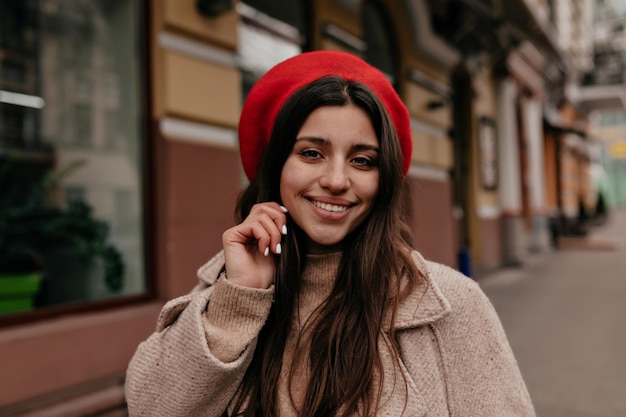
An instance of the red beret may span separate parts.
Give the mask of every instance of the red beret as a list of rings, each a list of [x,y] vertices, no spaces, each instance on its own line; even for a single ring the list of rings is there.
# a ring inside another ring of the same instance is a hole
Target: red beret
[[[239,139],[241,160],[248,179],[252,181],[258,172],[264,152],[269,142],[276,116],[287,99],[297,90],[324,76],[337,75],[349,81],[357,81],[366,85],[377,95],[395,125],[403,155],[403,172],[406,177],[411,162],[412,145],[409,112],[384,74],[377,69],[356,56],[345,52],[329,51],[314,51],[301,54],[277,64],[258,80],[250,91],[243,107],[239,123]]]

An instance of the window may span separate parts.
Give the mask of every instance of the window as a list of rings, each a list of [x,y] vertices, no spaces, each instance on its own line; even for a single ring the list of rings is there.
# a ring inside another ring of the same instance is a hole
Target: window
[[[243,76],[243,89],[244,98],[254,83],[266,72],[276,64],[286,59],[301,53],[304,42],[304,29],[305,23],[303,6],[301,1],[278,2],[263,0],[248,0],[238,3],[237,9],[242,18],[238,28],[240,66]]]
[[[92,112],[90,104],[76,104],[74,111],[74,143],[79,146],[86,147],[90,146],[91,138],[93,137],[92,132]]]
[[[48,309],[79,303],[84,308],[89,308],[89,302],[145,293],[143,209],[141,102],[140,45],[140,3],[132,0],[3,0],[0,6],[0,191],[0,317],[17,312]]]
[[[395,69],[395,65],[393,57],[394,52],[393,47],[394,43],[390,34],[388,22],[385,18],[384,12],[380,6],[370,1],[366,1],[363,7],[363,36],[367,45],[365,57],[368,62],[382,71],[389,78],[390,82],[394,83]]]

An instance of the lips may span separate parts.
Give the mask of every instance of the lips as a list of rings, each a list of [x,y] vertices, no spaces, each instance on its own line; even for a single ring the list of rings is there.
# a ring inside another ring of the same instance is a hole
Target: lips
[[[310,202],[316,207],[322,210],[326,211],[330,213],[342,213],[347,211],[351,206],[351,204],[340,204],[320,201],[318,200],[309,199]]]

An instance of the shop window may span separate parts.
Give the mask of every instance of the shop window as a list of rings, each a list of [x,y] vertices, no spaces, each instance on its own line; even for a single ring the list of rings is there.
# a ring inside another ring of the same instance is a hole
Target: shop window
[[[3,0],[0,4],[0,189],[0,320],[19,312],[21,318],[28,319],[30,311],[67,311],[67,307],[88,310],[93,303],[146,293],[143,218],[143,168],[141,56],[141,5],[133,0]]]
[[[305,42],[305,20],[304,7],[302,1],[279,2],[267,0],[247,0],[238,3],[237,9],[241,17],[241,21],[238,27],[239,47],[240,66],[243,76],[243,90],[244,99],[253,84],[266,72],[276,64],[286,59],[301,53]]]
[[[80,97],[84,97],[89,98],[93,91],[92,84],[91,80],[87,77],[83,76],[78,76],[76,80],[75,89],[76,87],[76,92]]]
[[[363,37],[366,44],[365,58],[368,62],[382,71],[390,80],[393,84],[395,75],[394,52],[392,38],[390,34],[390,26],[383,9],[377,4],[371,1],[366,1],[363,5]]]
[[[4,82],[9,83],[21,84],[25,83],[25,74],[27,74],[27,70],[23,64],[18,61],[14,61],[7,59],[3,59],[2,64],[2,68],[1,72]]]
[[[77,146],[88,147],[93,136],[92,133],[92,124],[91,120],[92,116],[92,110],[90,104],[76,104],[74,112],[74,121],[75,125],[74,136],[74,141]]]

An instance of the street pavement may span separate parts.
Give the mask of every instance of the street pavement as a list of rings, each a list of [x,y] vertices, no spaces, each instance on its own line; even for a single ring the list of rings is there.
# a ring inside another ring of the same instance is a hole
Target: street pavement
[[[565,239],[561,249],[547,254],[533,255],[525,266],[517,269],[504,269],[477,280],[498,311],[525,380],[539,417],[626,417],[626,209],[612,213],[607,223],[592,230],[586,239]]]

